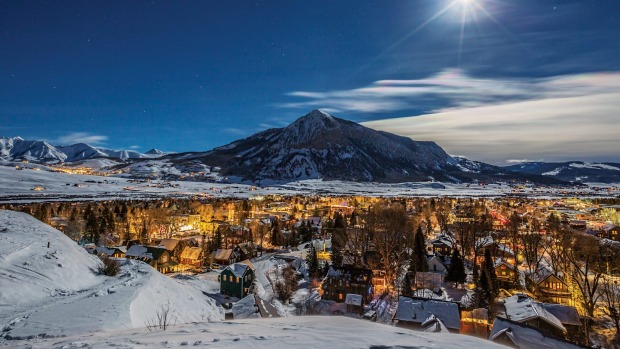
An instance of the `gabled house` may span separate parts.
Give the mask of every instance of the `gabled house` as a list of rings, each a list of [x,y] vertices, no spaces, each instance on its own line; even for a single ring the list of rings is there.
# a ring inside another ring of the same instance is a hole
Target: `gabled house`
[[[433,239],[430,243],[432,246],[432,253],[438,253],[445,256],[450,256],[454,248],[455,242],[454,238],[450,236],[445,234],[440,234],[437,238]]]
[[[186,245],[186,244],[183,240],[175,239],[170,239],[166,238],[161,240],[157,245],[157,247],[161,247],[166,249],[170,254],[172,260],[178,263],[180,260],[180,256],[182,252]]]
[[[244,242],[246,243],[241,243],[236,246],[233,249],[234,252],[238,253],[241,260],[251,259],[256,257],[257,256],[256,247],[254,243],[252,242]]]
[[[542,301],[547,302],[568,305],[572,305],[571,294],[566,283],[561,277],[546,269],[540,269],[531,276],[531,281],[536,285],[537,293]]]
[[[241,299],[248,295],[252,290],[255,277],[255,269],[250,261],[243,261],[245,262],[235,263],[228,266],[221,272],[218,278],[220,283],[220,293],[231,297],[235,297]]]
[[[440,300],[421,298],[415,298],[400,296],[398,300],[398,304],[396,312],[393,318],[396,326],[412,329],[425,329],[434,332],[440,332],[444,329],[449,332],[454,333],[460,333],[461,323],[460,307],[458,303]]]
[[[95,252],[98,256],[102,257],[104,256],[116,258],[125,258],[125,254],[127,250],[124,246],[116,247],[106,247],[98,246],[100,247],[96,247]]]
[[[369,269],[349,267],[350,266],[344,266],[335,269],[331,267],[322,285],[324,292],[323,299],[339,302],[345,302],[345,298],[347,294],[355,294],[362,295],[365,304],[371,300],[374,293],[373,280],[373,271]]]
[[[236,253],[231,249],[219,249],[215,251],[212,253],[214,263],[220,264],[223,265],[230,265],[236,263],[239,259],[239,255]]]
[[[494,321],[492,330],[488,340],[513,348],[522,349],[577,349],[586,348],[576,344],[543,332],[536,328],[528,325],[500,317],[496,317]]]
[[[497,278],[501,288],[511,288],[515,286],[514,284],[516,280],[516,275],[517,271],[516,271],[514,266],[508,263],[501,259],[497,259],[494,264],[494,267]]]
[[[125,255],[126,258],[131,259],[140,260],[150,265],[162,273],[172,272],[177,263],[173,262],[170,257],[170,253],[164,248],[154,247],[139,245],[132,245],[127,251]]]
[[[202,261],[202,248],[198,247],[185,247],[181,253],[180,258],[180,264],[190,265],[196,268],[201,267]]]
[[[505,311],[507,319],[539,329],[541,332],[550,334],[557,337],[564,338],[568,332],[559,319],[545,308],[542,303],[535,301],[526,295],[522,294],[518,294],[505,299]]]
[[[439,253],[437,253],[434,255],[427,256],[427,260],[428,268],[429,272],[442,274],[446,274],[448,268],[450,264],[450,258],[446,257]]]

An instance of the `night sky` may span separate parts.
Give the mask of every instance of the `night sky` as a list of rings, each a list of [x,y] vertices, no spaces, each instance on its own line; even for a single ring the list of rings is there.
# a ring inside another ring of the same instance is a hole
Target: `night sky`
[[[445,0],[373,1],[350,0],[308,1],[225,1],[0,1],[0,136],[47,140],[54,144],[85,142],[109,148],[147,150],[154,147],[167,151],[207,150],[271,127],[282,127],[316,107],[343,118],[423,140],[435,140],[450,153],[499,164],[527,160],[569,160],[620,161],[617,133],[620,109],[620,0]]]

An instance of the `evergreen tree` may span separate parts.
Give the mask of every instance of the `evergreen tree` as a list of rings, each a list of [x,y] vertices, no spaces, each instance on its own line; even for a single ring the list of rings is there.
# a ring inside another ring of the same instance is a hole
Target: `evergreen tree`
[[[491,281],[486,269],[482,269],[481,273],[475,288],[472,300],[473,302],[473,306],[477,308],[486,308],[488,311],[489,321],[493,322],[492,321],[495,315],[495,296],[491,288],[490,281]]]
[[[223,240],[221,230],[218,228],[216,232],[215,237],[213,249],[214,250],[220,249],[222,245]]]
[[[318,274],[319,270],[319,266],[317,253],[316,249],[312,243],[306,257],[306,261],[308,269],[309,275],[312,277],[316,277]]]
[[[483,265],[484,272],[486,272],[490,290],[495,298],[499,295],[498,281],[494,266],[494,262],[491,256],[490,250],[486,248],[485,255]]]
[[[417,231],[414,238],[413,255],[412,253],[411,260],[410,271],[415,272],[428,272],[428,267],[426,249],[425,239],[421,227],[418,227]]]
[[[322,275],[322,276],[326,276],[328,274],[330,267],[330,266],[329,262],[326,261],[323,266]]]
[[[401,293],[403,296],[412,297],[414,293],[412,289],[412,275],[411,277],[412,272],[407,272],[403,278],[402,285],[402,289]]]
[[[455,248],[452,254],[450,264],[445,280],[448,281],[458,283],[464,283],[466,279],[466,274],[464,266],[464,262],[457,248]]]
[[[343,251],[345,246],[346,240],[346,223],[344,218],[339,211],[335,213],[334,218],[332,225],[332,238],[331,257],[332,263],[334,267],[338,267],[342,266],[343,260]]]

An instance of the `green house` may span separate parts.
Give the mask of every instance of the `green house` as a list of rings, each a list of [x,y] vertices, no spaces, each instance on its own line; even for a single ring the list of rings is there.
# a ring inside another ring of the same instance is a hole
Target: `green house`
[[[220,293],[222,294],[241,299],[248,295],[252,291],[253,283],[255,276],[255,269],[250,261],[244,261],[242,262],[233,264],[228,266],[223,270],[218,278],[220,283]]]

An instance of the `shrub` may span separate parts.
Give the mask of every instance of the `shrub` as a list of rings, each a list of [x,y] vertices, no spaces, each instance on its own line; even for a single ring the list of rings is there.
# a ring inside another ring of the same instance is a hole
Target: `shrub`
[[[120,265],[119,261],[113,258],[106,256],[102,256],[104,257],[100,257],[102,264],[98,269],[99,273],[108,276],[116,276],[120,271]]]

